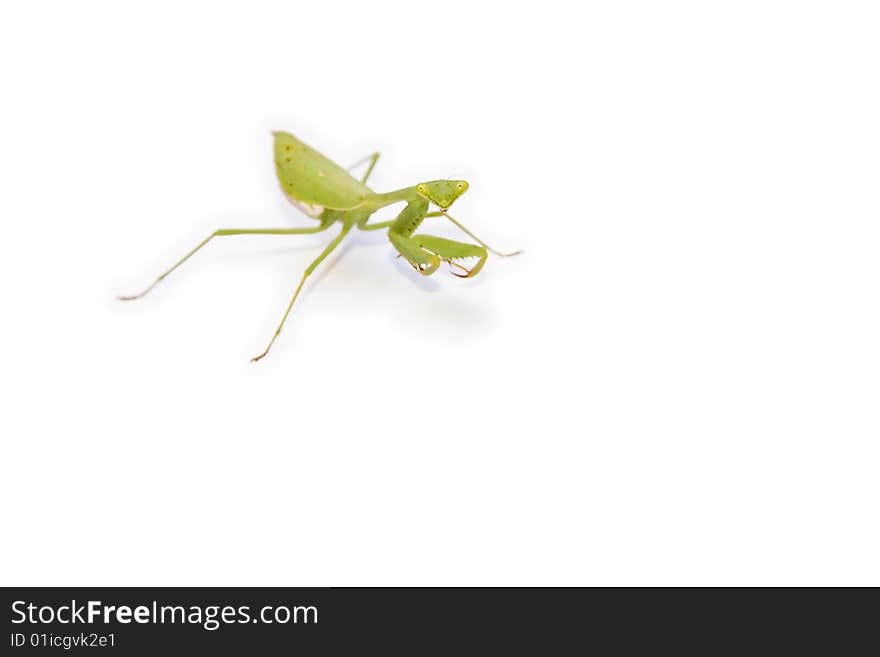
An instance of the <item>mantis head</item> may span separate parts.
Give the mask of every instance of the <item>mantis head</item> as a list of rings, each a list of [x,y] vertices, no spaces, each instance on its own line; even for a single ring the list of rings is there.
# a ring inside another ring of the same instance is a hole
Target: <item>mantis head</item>
[[[467,182],[462,180],[437,180],[428,182],[421,183],[416,186],[416,191],[418,195],[428,200],[444,210],[450,207],[457,198],[467,191],[469,186]]]

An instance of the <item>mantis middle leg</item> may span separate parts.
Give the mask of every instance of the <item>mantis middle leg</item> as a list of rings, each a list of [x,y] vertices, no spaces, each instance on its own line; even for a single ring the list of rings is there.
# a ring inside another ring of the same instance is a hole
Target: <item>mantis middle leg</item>
[[[280,333],[289,314],[307,278],[318,266],[341,242],[345,236],[351,229],[351,225],[345,225],[340,233],[330,242],[316,259],[307,267],[302,276],[276,330],[266,348],[262,353],[252,358],[251,361],[256,362],[266,356]]]
[[[255,234],[278,235],[310,234],[320,232],[329,227],[330,222],[325,222],[318,226],[302,228],[248,228],[218,229],[212,233],[176,263],[157,278],[154,282],[141,292],[135,295],[119,296],[117,298],[125,301],[138,299],[144,296],[160,282],[185,262],[215,237],[223,236]]]

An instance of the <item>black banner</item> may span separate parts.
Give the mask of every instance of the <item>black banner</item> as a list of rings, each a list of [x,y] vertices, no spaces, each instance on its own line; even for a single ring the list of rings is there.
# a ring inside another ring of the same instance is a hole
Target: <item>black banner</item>
[[[836,652],[875,639],[868,634],[878,609],[875,589],[428,589],[214,588],[2,588],[5,633],[3,654],[16,655],[77,653],[127,655],[234,653],[242,654],[298,652],[305,654],[416,654],[440,648],[457,654],[512,649],[540,654],[576,654],[600,647],[620,653],[659,647],[707,651],[735,647],[753,652],[789,650],[796,644]]]

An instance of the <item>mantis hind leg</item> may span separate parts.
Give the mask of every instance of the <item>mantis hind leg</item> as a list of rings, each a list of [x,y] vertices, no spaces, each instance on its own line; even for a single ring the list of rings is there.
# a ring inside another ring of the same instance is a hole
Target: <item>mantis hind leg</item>
[[[380,152],[377,151],[365,157],[348,167],[349,170],[353,169],[368,161],[369,163],[368,167],[360,181],[362,184],[366,182],[380,156]]]
[[[119,300],[125,301],[138,299],[144,296],[160,282],[205,246],[215,237],[235,235],[249,235],[253,234],[272,235],[310,234],[319,232],[328,228],[331,222],[322,222],[320,226],[303,228],[253,228],[231,229],[218,229],[212,233],[170,268],[164,272],[151,284],[139,293],[132,295],[117,296]]]
[[[477,275],[484,265],[488,255],[486,248],[475,245],[424,234],[417,234],[410,237],[406,237],[391,231],[389,237],[395,247],[400,253],[421,275],[430,275],[438,268],[441,261],[447,262],[453,270],[457,269],[464,273],[452,273],[461,278],[469,278]],[[460,263],[470,258],[477,258],[477,263],[469,269]]]

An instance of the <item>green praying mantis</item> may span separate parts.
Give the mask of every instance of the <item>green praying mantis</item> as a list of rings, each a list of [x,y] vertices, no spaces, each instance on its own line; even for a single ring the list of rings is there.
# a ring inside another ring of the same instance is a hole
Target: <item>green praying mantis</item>
[[[255,363],[267,355],[278,337],[307,279],[354,227],[366,231],[388,229],[388,237],[395,249],[420,275],[432,275],[444,261],[449,265],[454,275],[463,278],[473,277],[480,272],[490,252],[501,257],[513,256],[521,252],[501,253],[491,248],[448,214],[447,209],[469,188],[465,180],[433,180],[386,193],[375,193],[366,183],[380,155],[377,151],[354,164],[349,169],[368,163],[367,169],[359,181],[346,170],[289,133],[278,131],[273,133],[275,170],[281,187],[288,200],[303,213],[319,222],[317,226],[293,228],[232,228],[215,230],[139,294],[117,297],[121,300],[134,300],[142,297],[216,237],[235,235],[286,235],[319,233],[338,223],[342,229],[305,270],[275,331],[265,350],[250,360]],[[466,243],[415,232],[426,218],[443,216],[478,243]],[[394,220],[369,223],[369,218],[382,207],[405,201],[405,206]],[[461,262],[476,258],[476,263],[467,269]],[[431,203],[440,209],[428,212]]]

